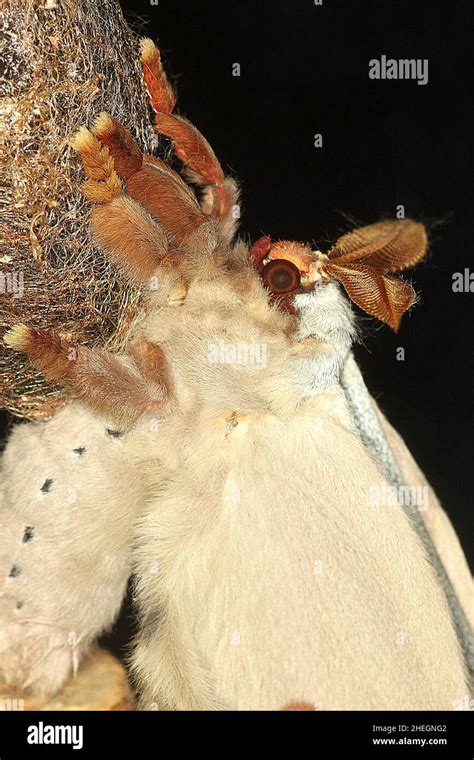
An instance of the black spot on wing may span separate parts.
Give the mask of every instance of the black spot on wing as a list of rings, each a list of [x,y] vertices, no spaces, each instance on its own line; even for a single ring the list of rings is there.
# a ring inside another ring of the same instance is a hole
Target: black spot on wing
[[[33,526],[26,526],[24,530],[22,541],[23,543],[27,543],[33,539],[35,530]]]
[[[113,438],[120,438],[124,436],[124,432],[107,428],[106,431],[109,436]]]
[[[40,489],[42,493],[46,493],[50,492],[52,486],[54,482],[55,481],[51,478],[47,478],[44,482]]]

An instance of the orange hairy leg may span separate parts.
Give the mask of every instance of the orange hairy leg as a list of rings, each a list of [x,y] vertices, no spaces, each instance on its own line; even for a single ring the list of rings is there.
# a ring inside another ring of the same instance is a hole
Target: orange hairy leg
[[[157,378],[168,390],[171,386],[168,364],[165,355],[160,347],[146,339],[140,339],[131,345],[130,349],[130,353],[141,375],[152,382],[156,382]]]
[[[90,132],[82,128],[72,143],[81,155],[87,174],[89,153],[84,151],[94,140],[109,160],[108,169],[112,160],[113,172],[124,180],[127,194],[115,200],[104,209],[96,208],[92,214],[92,225],[98,243],[111,253],[114,261],[135,281],[145,281],[165,254],[167,247],[183,250],[182,271],[198,269],[213,252],[218,241],[214,222],[203,213],[192,190],[171,167],[159,159],[147,155],[143,156],[136,140],[128,130],[108,114],[102,113]],[[119,261],[124,254],[127,261],[126,265]],[[134,241],[134,231],[136,227],[138,239]]]
[[[140,284],[146,282],[168,251],[168,243],[165,233],[139,204],[122,193],[122,185],[116,170],[117,165],[124,175],[142,164],[142,155],[132,135],[107,114],[102,114],[98,122],[102,129],[113,127],[115,139],[102,143],[95,134],[83,127],[74,136],[71,143],[80,155],[88,181],[83,186],[84,196],[98,204],[92,209],[91,226],[96,241],[108,254],[111,261],[131,280]]]
[[[193,192],[183,181],[177,173],[162,160],[147,155],[143,156],[136,140],[128,130],[107,113],[102,113],[93,126],[92,133],[109,152],[113,158],[115,170],[120,177],[125,180],[127,193],[149,211],[155,220],[162,224],[169,236],[179,246],[195,228],[206,221]]]
[[[93,134],[108,150],[113,159],[115,170],[119,176],[125,179],[141,169],[143,161],[143,157],[142,152],[138,143],[128,129],[106,112],[102,112],[96,120],[91,130]]]
[[[122,196],[113,200],[108,204],[95,207],[91,214],[91,226],[97,243],[108,253],[108,257],[125,275],[130,281],[140,284],[147,282],[155,271],[168,251],[168,242],[164,232],[134,200],[126,196]]]
[[[107,147],[102,145],[92,133],[85,127],[81,127],[75,134],[71,141],[72,147],[80,154],[83,165],[84,171],[88,179],[83,185],[82,190],[85,197],[93,202],[106,203],[119,196],[122,190],[121,182],[115,170],[114,160]]]
[[[141,43],[142,54],[141,59],[144,76],[148,89],[152,106],[156,113],[156,130],[171,139],[176,156],[183,162],[185,175],[191,181],[204,189],[201,204],[203,212],[218,222],[220,239],[224,243],[229,243],[233,236],[237,225],[239,191],[234,179],[225,176],[221,166],[211,146],[200,132],[185,118],[172,113],[176,99],[162,66],[159,51],[151,39],[143,39]]]
[[[105,350],[73,346],[53,333],[19,324],[6,333],[4,340],[9,346],[26,354],[47,379],[53,382],[60,382],[77,398],[81,400],[95,411],[112,419],[124,428],[131,426],[144,414],[154,411],[158,413],[164,410],[168,401],[168,375],[165,357],[157,345],[149,349],[149,357],[153,356],[154,373],[148,372],[144,378],[135,364],[127,365],[116,356]]]
[[[188,255],[189,264],[191,255],[197,255],[198,259],[209,256],[217,245],[217,237],[214,223],[202,211],[192,191],[171,168],[158,158],[146,157],[141,171],[131,176],[127,183],[127,192],[150,211],[151,215],[160,222],[165,230],[172,246],[183,249]]]
[[[176,96],[172,87],[167,78],[162,65],[160,52],[151,39],[145,38],[141,40],[141,59],[144,77],[150,97],[154,109],[163,113],[172,113],[176,102]]]

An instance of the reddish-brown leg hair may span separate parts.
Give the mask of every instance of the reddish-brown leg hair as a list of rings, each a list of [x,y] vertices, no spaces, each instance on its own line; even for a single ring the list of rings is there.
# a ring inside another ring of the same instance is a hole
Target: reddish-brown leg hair
[[[83,187],[83,194],[98,205],[93,208],[91,216],[91,226],[98,245],[104,249],[113,263],[132,281],[141,284],[146,282],[159,265],[168,250],[168,241],[163,230],[137,202],[123,194],[121,181],[115,169],[116,165],[126,174],[142,162],[141,152],[136,150],[133,137],[128,140],[124,130],[119,136],[126,147],[119,153],[112,144],[101,143],[93,133],[83,127],[74,136],[71,143],[81,156],[85,173],[88,178]]]
[[[76,347],[52,333],[20,324],[12,328],[4,337],[6,343],[17,350],[24,352],[49,381],[62,383],[77,398],[99,413],[107,416],[123,428],[131,426],[143,415],[154,411],[159,414],[164,412],[168,403],[169,375],[165,357],[158,346],[148,344],[144,359],[138,368],[134,363],[127,363],[104,349],[89,349],[85,347]],[[142,375],[139,370],[144,368],[146,372]]]
[[[169,392],[171,387],[171,382],[168,364],[165,356],[161,348],[157,345],[142,337],[130,346],[130,353],[141,375],[152,383],[160,382]]]
[[[207,261],[217,246],[217,234],[214,221],[203,213],[192,190],[173,169],[159,159],[147,155],[143,156],[136,141],[128,130],[108,114],[102,112],[92,129],[93,138],[112,158],[116,174],[125,181],[127,195],[137,203],[135,210],[139,213],[141,206],[143,219],[140,224],[136,213],[132,215],[132,202],[126,203],[127,196],[123,196],[116,205],[115,219],[107,224],[107,211],[95,211],[92,216],[93,227],[98,241],[106,250],[110,250],[110,235],[115,229],[119,230],[120,214],[123,207],[125,224],[130,230],[130,236],[125,236],[128,241],[133,238],[133,229],[135,225],[138,234],[150,241],[157,237],[157,233],[144,232],[145,225],[150,231],[150,218],[143,210],[147,211],[163,231],[170,249],[182,250],[181,264],[183,272],[190,274],[199,270]],[[164,238],[157,248],[157,254],[162,256],[165,245]],[[82,156],[82,139],[76,140],[75,146]],[[122,244],[117,231],[115,243]],[[132,279],[136,279],[137,271],[135,266]],[[150,261],[150,267],[145,266],[145,271],[153,267]],[[132,259],[137,258],[132,250]],[[104,224],[109,228],[104,230]]]
[[[200,132],[185,118],[172,113],[176,101],[176,97],[163,69],[159,51],[151,39],[143,39],[141,43],[142,53],[142,66],[152,105],[156,113],[156,125],[157,131],[169,137],[172,142],[175,153],[183,163],[186,178],[203,188],[201,206],[204,213],[218,222],[219,238],[223,244],[228,244],[234,235],[238,222],[238,209],[239,192],[234,179],[225,176],[221,166],[212,148]]]

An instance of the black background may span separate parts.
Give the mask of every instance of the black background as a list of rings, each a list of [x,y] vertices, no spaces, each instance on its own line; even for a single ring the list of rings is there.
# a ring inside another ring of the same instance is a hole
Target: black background
[[[412,279],[422,299],[403,320],[399,335],[363,316],[364,342],[356,351],[369,388],[402,436],[439,495],[474,565],[471,508],[474,479],[472,448],[472,321],[474,293],[452,293],[452,274],[472,265],[472,197],[468,198],[474,166],[470,163],[473,107],[467,93],[472,65],[467,3],[324,0],[320,7],[311,0],[241,0],[216,2],[160,0],[157,6],[137,0],[121,3],[127,18],[136,31],[157,40],[179,95],[179,109],[206,135],[226,169],[239,179],[243,187],[241,233],[253,239],[264,233],[277,238],[312,241],[323,250],[350,226],[343,213],[364,224],[395,215],[397,204],[405,205],[406,214],[429,225],[431,246],[427,261],[416,269]],[[368,60],[381,57],[429,59],[429,83],[422,87],[414,81],[369,80]],[[314,133],[323,133],[323,149],[313,147]],[[405,361],[396,361],[396,347],[405,347]],[[232,64],[240,63],[241,77],[232,76]]]

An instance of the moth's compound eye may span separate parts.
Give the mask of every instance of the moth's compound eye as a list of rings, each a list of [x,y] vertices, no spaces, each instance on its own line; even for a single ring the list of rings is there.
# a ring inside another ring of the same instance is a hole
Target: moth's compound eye
[[[292,262],[282,259],[276,259],[267,263],[261,272],[261,276],[265,285],[275,294],[281,294],[290,292],[296,290],[300,284],[300,273],[298,269]]]

